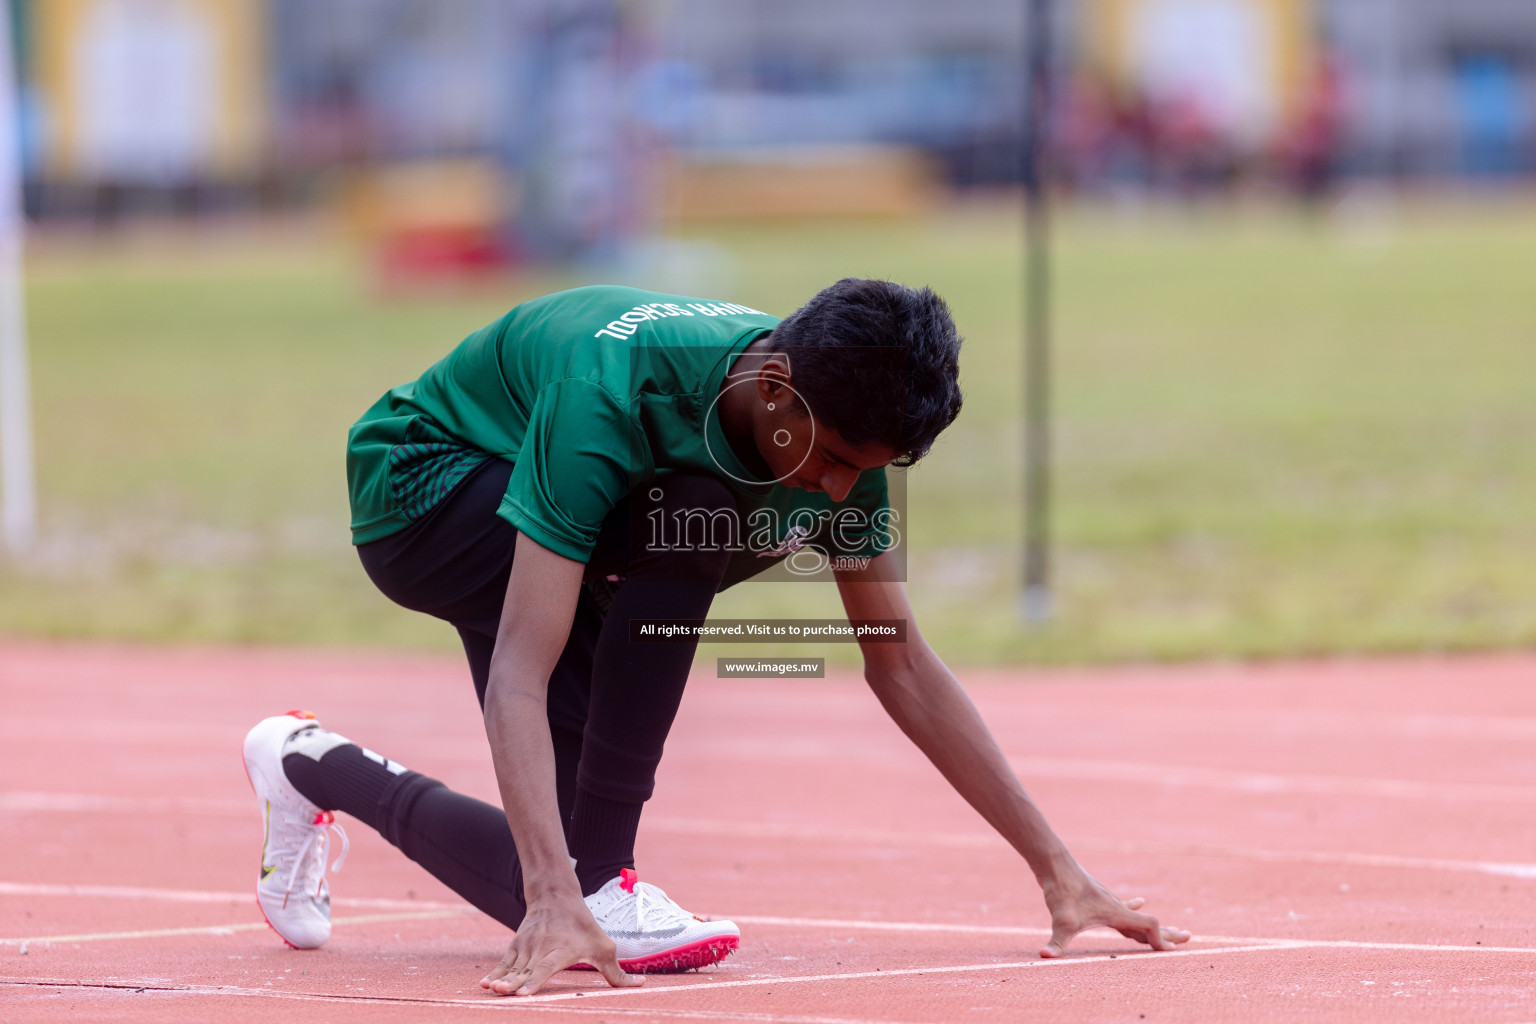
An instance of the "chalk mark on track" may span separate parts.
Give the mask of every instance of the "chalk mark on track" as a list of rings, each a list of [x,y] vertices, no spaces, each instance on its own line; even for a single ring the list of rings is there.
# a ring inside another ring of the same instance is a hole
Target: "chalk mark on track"
[[[576,990],[488,1001],[486,997],[462,999],[286,992],[269,989],[246,989],[218,986],[136,985],[130,982],[91,983],[81,982],[47,982],[37,979],[0,979],[0,984],[33,986],[55,984],[59,987],[143,988],[169,992],[214,995],[254,996],[347,1002],[496,1007],[506,1009],[603,997],[679,994],[781,985],[883,979],[944,974],[974,973],[1186,956],[1205,956],[1290,947],[1271,946],[1229,946],[1161,952],[1121,952],[1050,959],[958,965],[928,966],[882,970],[692,982],[666,985],[649,984],[634,988],[589,987]],[[747,1014],[727,1019],[752,1019]],[[767,1020],[787,1020],[768,1016]]]
[[[492,1009],[527,1012],[549,1003],[563,1004],[578,999],[674,994],[781,985],[886,979],[906,977],[1062,967],[1111,962],[1129,963],[1148,960],[1272,951],[1288,952],[1318,948],[1536,954],[1536,948],[1517,947],[1453,946],[1359,941],[1276,939],[1236,940],[1211,937],[1215,941],[1254,943],[1165,951],[1125,951],[1022,961],[902,968],[882,970],[692,982],[621,989],[595,987],[525,997],[492,1000],[486,997],[460,999],[295,992],[222,986],[139,984],[129,981],[95,982],[40,979],[0,978],[0,984],[18,987],[124,989],[228,997],[251,997],[362,1004],[390,1004]],[[665,1013],[699,1019],[777,1022],[781,1024],[869,1024],[864,1020],[793,1015],[783,1016],[723,1011],[675,1010],[668,1008]],[[875,925],[925,930],[926,924],[894,922],[850,922],[786,918],[759,920],[795,926],[818,925]],[[561,1011],[633,1015],[653,1012],[616,1008],[586,1011],[562,1005]],[[395,919],[395,915],[376,915],[380,919]]]
[[[295,992],[225,986],[146,984],[118,981],[82,981],[47,979],[0,979],[0,987],[117,990],[175,995],[242,997],[385,1006],[450,1007],[457,1010],[476,1009],[504,1012],[537,1012],[604,1016],[637,1016],[655,1020],[656,1010],[616,1007],[590,1009],[568,1006],[544,1006],[529,998],[495,997],[488,994],[476,999],[446,999],[400,996],[360,996],[345,994]],[[729,1021],[768,1024],[884,1024],[884,1020],[813,1015],[760,1013],[747,1011],[723,1011],[668,1008],[664,1013],[671,1018]]]

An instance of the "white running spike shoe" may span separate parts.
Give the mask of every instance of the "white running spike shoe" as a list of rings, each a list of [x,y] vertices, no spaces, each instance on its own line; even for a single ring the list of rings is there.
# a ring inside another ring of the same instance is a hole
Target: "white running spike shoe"
[[[321,809],[304,797],[288,780],[282,768],[282,758],[289,741],[305,732],[301,740],[315,740],[305,746],[335,746],[349,741],[320,729],[314,714],[304,711],[293,711],[263,720],[250,730],[244,741],[244,762],[251,785],[259,801],[265,826],[260,871],[256,889],[258,905],[269,925],[293,949],[319,948],[329,937],[331,930],[329,890],[325,877],[332,828],[341,836],[342,850],[331,870],[339,870],[348,850],[348,839],[330,811]]]
[[[637,872],[627,868],[584,900],[601,929],[616,942],[619,966],[628,973],[667,973],[699,968],[717,963],[738,948],[740,931],[731,920],[705,921],[681,908],[657,886],[639,882]]]

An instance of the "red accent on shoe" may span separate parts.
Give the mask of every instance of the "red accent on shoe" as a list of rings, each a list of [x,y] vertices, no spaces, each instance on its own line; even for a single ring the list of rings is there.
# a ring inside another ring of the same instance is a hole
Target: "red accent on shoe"
[[[319,810],[312,823],[315,825],[324,825],[328,826],[334,823],[334,813],[330,810]]]
[[[709,966],[719,962],[738,949],[739,939],[735,936],[722,936],[704,940],[644,957],[618,960],[619,965],[625,972],[634,974],[657,973],[677,973]],[[575,964],[570,970],[593,970],[588,964]]]
[[[301,709],[291,709],[284,714],[303,720],[317,720],[317,715],[312,712]]]
[[[257,892],[256,904],[261,915],[273,933],[277,935],[286,946],[290,949],[301,952],[307,951],[297,946],[292,943],[277,930],[270,922],[260,901],[259,890],[259,886]]]
[[[624,891],[634,893],[634,887],[638,880],[638,873],[633,869],[625,868],[620,871],[621,887]]]

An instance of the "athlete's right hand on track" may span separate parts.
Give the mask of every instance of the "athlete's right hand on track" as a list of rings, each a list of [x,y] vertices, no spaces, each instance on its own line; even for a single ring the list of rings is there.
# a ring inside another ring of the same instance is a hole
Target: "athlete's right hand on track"
[[[1123,900],[1079,868],[1070,879],[1046,887],[1045,896],[1052,918],[1052,934],[1048,944],[1039,951],[1043,958],[1063,957],[1071,940],[1080,932],[1096,927],[1108,927],[1135,941],[1144,943],[1159,951],[1172,950],[1176,944],[1187,942],[1191,937],[1189,932],[1160,924],[1156,917],[1139,911],[1146,901],[1140,897]]]
[[[643,984],[644,976],[626,974],[618,965],[615,943],[599,927],[583,901],[578,897],[551,897],[530,906],[506,954],[497,966],[480,982],[481,987],[500,995],[533,995],[555,974],[580,962],[593,966],[613,987],[631,987]]]

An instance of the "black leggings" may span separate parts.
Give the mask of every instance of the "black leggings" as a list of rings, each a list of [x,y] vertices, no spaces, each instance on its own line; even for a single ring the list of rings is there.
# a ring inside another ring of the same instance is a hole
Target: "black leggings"
[[[632,862],[640,806],[653,792],[655,773],[692,664],[695,643],[630,643],[627,624],[631,618],[704,618],[727,570],[729,551],[650,549],[645,526],[658,509],[668,518],[676,510],[736,508],[730,492],[714,477],[678,474],[642,486],[606,520],[588,567],[570,635],[548,683],[547,714],[554,749],[559,810],[584,892],[591,892]],[[478,468],[429,514],[403,531],[358,547],[365,570],[382,592],[400,605],[445,619],[458,629],[482,706],[518,533],[514,527],[496,514],[513,467],[495,458]],[[520,867],[503,809],[454,793],[434,780],[409,772],[384,778],[353,807],[333,798],[330,802],[367,822],[414,860],[488,914],[515,928],[525,912]],[[301,792],[353,792],[343,783],[327,786],[323,772],[309,784],[288,769]],[[374,762],[354,757],[351,772],[376,768]],[[347,760],[330,753],[319,764]]]

